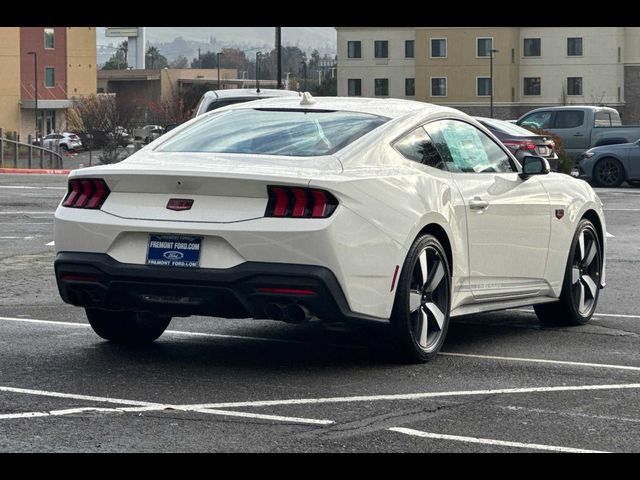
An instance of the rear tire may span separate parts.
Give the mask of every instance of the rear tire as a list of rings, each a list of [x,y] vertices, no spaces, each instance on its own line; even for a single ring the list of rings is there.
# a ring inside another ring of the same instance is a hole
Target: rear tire
[[[624,182],[626,176],[623,165],[619,161],[614,158],[607,157],[602,159],[597,162],[593,169],[593,182],[596,186],[601,187],[613,188],[618,187]]]
[[[562,289],[559,301],[555,303],[535,305],[534,309],[538,318],[543,325],[554,326],[576,326],[586,324],[591,318],[596,308],[599,294],[602,260],[602,250],[597,231],[592,222],[583,218],[579,223],[570,248]]]
[[[398,281],[395,300],[391,318],[391,323],[396,342],[396,352],[402,361],[413,363],[429,361],[435,357],[445,341],[449,323],[451,280],[450,268],[444,249],[435,236],[427,234],[418,238],[411,247],[402,268],[402,272]]]
[[[110,342],[134,345],[140,345],[149,344],[161,336],[171,321],[171,317],[166,317],[144,312],[120,311],[115,311],[90,308],[85,308],[88,321],[96,334]]]

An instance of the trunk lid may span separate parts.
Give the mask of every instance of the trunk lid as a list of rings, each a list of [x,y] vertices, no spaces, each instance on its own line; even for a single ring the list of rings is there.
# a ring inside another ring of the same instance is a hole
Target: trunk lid
[[[73,172],[73,176],[102,178],[107,183],[110,193],[100,210],[122,218],[164,221],[227,223],[263,218],[268,200],[267,185],[294,185],[307,187],[311,179],[342,172],[342,166],[338,159],[332,156],[314,157],[283,157],[260,155],[154,152],[142,151],[119,164],[84,169]],[[166,208],[172,199],[193,200],[191,208],[177,211]]]

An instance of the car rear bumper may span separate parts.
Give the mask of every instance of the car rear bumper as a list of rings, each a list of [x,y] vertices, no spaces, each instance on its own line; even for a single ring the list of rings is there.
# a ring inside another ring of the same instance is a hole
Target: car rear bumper
[[[259,262],[246,262],[231,268],[223,269],[200,268],[196,269],[158,267],[154,266],[120,263],[104,253],[59,252],[55,258],[55,271],[59,292],[64,301],[77,306],[121,310],[150,311],[174,316],[201,315],[228,318],[269,318],[265,311],[267,304],[289,305],[293,303],[304,306],[312,315],[326,321],[358,323],[385,322],[389,320],[352,312],[336,277],[327,267]]]

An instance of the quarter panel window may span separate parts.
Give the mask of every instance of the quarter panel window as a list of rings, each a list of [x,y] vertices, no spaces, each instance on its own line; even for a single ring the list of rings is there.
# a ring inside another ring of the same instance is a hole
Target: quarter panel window
[[[445,162],[444,162],[432,140],[423,128],[419,127],[403,137],[394,144],[394,147],[406,158],[413,161],[435,168],[446,170]]]

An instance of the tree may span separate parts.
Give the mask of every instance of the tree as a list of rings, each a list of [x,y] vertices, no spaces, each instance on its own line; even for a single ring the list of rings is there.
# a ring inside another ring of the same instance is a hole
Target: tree
[[[180,69],[184,69],[188,68],[189,64],[189,62],[187,58],[181,55],[180,55],[175,59],[169,63],[169,67],[171,68]]]
[[[337,96],[337,78],[333,77],[326,80],[322,83],[311,88],[312,95],[317,96]]]
[[[171,84],[169,94],[165,99],[158,103],[154,102],[149,102],[148,106],[150,115],[150,121],[155,124],[161,125],[180,124],[188,120],[192,117],[195,103],[191,104],[182,92]]]
[[[104,70],[112,70],[127,69],[128,67],[127,61],[128,45],[128,41],[125,40],[119,44],[115,53],[105,63],[102,68]]]
[[[197,68],[210,69],[217,68],[217,62],[216,53],[208,51],[200,55],[200,59],[194,58],[191,63],[191,68]]]
[[[71,130],[79,132],[83,142],[89,149],[103,148],[102,154],[99,158],[102,163],[114,163],[123,159],[120,147],[126,140],[127,133],[132,127],[136,108],[129,102],[121,101],[115,94],[91,94],[75,101],[73,107],[68,110],[67,121]]]
[[[149,46],[146,52],[145,57],[145,62],[146,68],[153,69],[160,69],[168,66],[168,62],[165,56],[161,54],[157,47],[153,46]]]
[[[317,69],[319,66],[320,59],[320,55],[317,49],[314,49],[312,52],[311,57],[309,61],[309,69]]]

